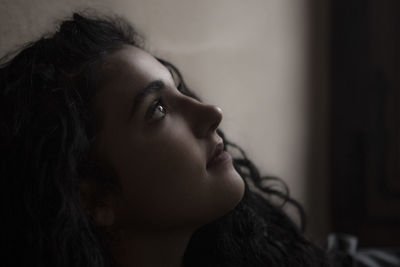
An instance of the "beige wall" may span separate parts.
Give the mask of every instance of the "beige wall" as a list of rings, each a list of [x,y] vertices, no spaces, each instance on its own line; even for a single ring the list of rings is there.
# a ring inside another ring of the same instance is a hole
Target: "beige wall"
[[[327,16],[326,1],[298,0],[149,0],[104,0],[100,1],[82,0],[54,1],[46,0],[1,0],[0,13],[0,52],[2,53],[17,44],[36,38],[44,31],[53,30],[54,21],[70,14],[70,10],[88,6],[106,12],[110,10],[131,20],[145,36],[150,51],[172,61],[181,69],[189,84],[207,102],[219,105],[224,111],[222,128],[230,139],[241,145],[260,168],[263,174],[275,175],[284,179],[288,184],[294,197],[304,204],[309,215],[309,232],[313,238],[320,239],[327,233],[329,225],[326,150],[328,116],[327,87]]]

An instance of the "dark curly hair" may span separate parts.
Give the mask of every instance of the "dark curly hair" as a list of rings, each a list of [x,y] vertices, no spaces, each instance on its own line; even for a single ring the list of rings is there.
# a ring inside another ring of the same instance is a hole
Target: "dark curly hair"
[[[2,236],[6,245],[3,250],[8,266],[83,266],[87,267],[113,266],[113,261],[102,234],[85,213],[78,199],[77,184],[84,179],[93,179],[105,185],[115,182],[104,166],[96,159],[93,150],[99,125],[90,109],[97,88],[103,77],[99,67],[105,56],[120,49],[125,45],[132,45],[143,49],[143,42],[130,23],[118,16],[102,16],[79,12],[61,23],[59,29],[53,34],[47,35],[2,58],[0,68],[0,106],[1,168],[2,222]],[[304,226],[304,212],[299,203],[289,197],[287,190],[278,190],[273,184],[281,181],[275,177],[262,177],[257,169],[238,146],[226,139],[222,131],[218,128],[217,133],[223,138],[226,148],[239,152],[233,161],[234,167],[245,181],[245,195],[237,207],[219,219],[198,229],[193,235],[184,254],[184,266],[271,266],[325,266],[325,254],[323,250],[306,239],[303,234]],[[171,70],[180,81],[179,90],[184,94],[200,100],[186,85],[178,69],[164,59],[157,59]],[[301,223],[300,228],[282,210],[283,203],[293,204],[300,213]]]

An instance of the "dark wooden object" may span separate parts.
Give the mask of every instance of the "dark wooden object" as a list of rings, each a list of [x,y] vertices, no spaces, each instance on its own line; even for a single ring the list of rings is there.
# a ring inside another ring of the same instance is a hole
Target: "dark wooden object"
[[[344,232],[359,236],[360,246],[380,246],[385,247],[400,246],[400,47],[400,0],[332,0],[332,37],[331,41],[332,85],[332,191],[331,197],[333,224],[333,231]]]

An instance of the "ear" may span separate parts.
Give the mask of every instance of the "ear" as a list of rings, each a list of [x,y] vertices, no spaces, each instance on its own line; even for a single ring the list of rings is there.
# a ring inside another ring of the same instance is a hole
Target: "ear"
[[[110,193],[105,192],[104,187],[100,186],[98,182],[91,180],[84,180],[79,183],[78,188],[78,198],[81,205],[87,216],[91,218],[96,225],[103,227],[111,226],[114,224],[115,216],[111,199]]]
[[[114,223],[114,218],[115,218],[113,209],[111,207],[105,206],[101,206],[103,207],[96,207],[93,216],[94,221],[98,226],[103,227],[112,226]]]

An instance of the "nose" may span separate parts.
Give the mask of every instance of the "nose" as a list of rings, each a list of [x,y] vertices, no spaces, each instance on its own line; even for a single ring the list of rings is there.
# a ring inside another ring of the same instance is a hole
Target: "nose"
[[[202,103],[192,99],[191,103],[190,108],[187,112],[189,122],[192,128],[194,135],[198,138],[205,138],[214,133],[218,127],[222,119],[223,115],[222,110],[218,106]]]

